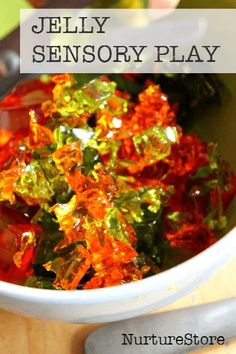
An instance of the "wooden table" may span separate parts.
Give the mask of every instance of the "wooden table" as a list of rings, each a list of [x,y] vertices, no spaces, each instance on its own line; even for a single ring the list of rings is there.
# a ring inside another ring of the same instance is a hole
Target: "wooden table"
[[[83,347],[85,338],[97,325],[78,325],[66,324],[37,319],[30,319],[18,316],[4,311],[0,311],[0,354],[84,354]],[[167,311],[178,308],[201,304],[231,297],[236,296],[236,255],[235,258],[230,260],[222,269],[205,284],[198,287],[190,294],[172,304],[161,309],[161,311]],[[236,334],[235,341],[231,341],[222,347],[213,347],[210,349],[199,350],[195,353],[202,354],[231,354],[236,353]]]

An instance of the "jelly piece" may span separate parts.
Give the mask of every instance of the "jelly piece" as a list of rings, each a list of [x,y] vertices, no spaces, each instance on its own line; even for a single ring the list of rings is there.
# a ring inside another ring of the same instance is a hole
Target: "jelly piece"
[[[168,165],[168,170],[165,177],[165,183],[171,184],[173,183],[177,183],[181,177],[187,177],[194,174],[199,168],[203,166],[209,162],[209,157],[207,151],[207,144],[201,141],[195,134],[191,133],[192,134],[184,134],[178,143],[173,145],[171,153],[166,162]]]
[[[8,170],[3,170],[0,174],[0,201],[9,201],[11,205],[15,203],[15,189],[16,183],[22,172],[25,166],[23,165],[20,165],[13,167]]]
[[[21,197],[29,205],[41,205],[42,207],[46,205],[55,198],[65,196],[67,193],[69,188],[65,180],[65,178],[56,167],[53,160],[47,156],[40,159],[33,160],[22,169],[19,178],[15,181],[14,185],[14,189],[15,193]]]
[[[4,169],[6,170],[7,169],[16,166],[20,163],[28,162],[31,158],[31,152],[28,150],[26,141],[24,141],[24,139],[27,133],[25,130],[20,130],[22,131],[19,131],[13,136],[9,140],[6,144],[1,147],[0,148],[0,171]]]
[[[81,143],[79,141],[75,142],[69,143],[58,149],[53,155],[53,159],[58,169],[59,170],[63,173],[67,175],[68,174],[74,169],[81,166],[82,162],[82,154]]]
[[[122,214],[118,209],[113,207],[114,208],[109,208],[107,209],[107,213],[105,217],[105,224],[107,228],[107,234],[124,243],[132,244],[134,240],[136,240],[134,231],[132,227],[128,224],[126,220]]]
[[[0,129],[0,147],[4,146],[7,143],[13,138],[13,134],[9,131],[4,129]]]
[[[56,76],[51,80],[57,84],[53,90],[53,99],[43,103],[42,108],[44,114],[52,119],[52,124],[56,126],[64,124],[68,127],[83,127],[91,116],[93,114],[98,110],[100,106],[106,105],[109,97],[114,95],[116,84],[113,82],[108,82],[104,80],[97,79],[92,81],[80,88],[76,88],[74,79],[71,75],[65,74]]]
[[[34,160],[24,168],[21,172],[20,176],[14,184],[14,189],[17,194],[26,201],[27,204],[30,205],[45,204],[45,202],[50,201],[53,195],[54,195],[54,191],[50,182],[46,179],[44,171],[41,166],[39,162]]]
[[[7,281],[19,281],[25,278],[33,272],[31,265],[37,255],[37,250],[42,238],[42,229],[37,225],[30,224],[28,218],[12,209],[0,205],[1,222],[0,225],[0,279]],[[15,224],[16,221],[19,224]]]
[[[32,79],[34,80],[29,80],[18,83],[14,88],[11,93],[8,94],[0,103],[0,109],[17,109],[25,107],[30,107],[41,104],[41,103],[50,98],[53,85],[53,83],[51,82],[46,83],[39,79]]]
[[[51,271],[56,273],[56,279],[54,283],[55,288],[60,288],[68,290],[74,290],[78,285],[80,281],[87,272],[91,264],[91,256],[88,250],[82,245],[78,245],[75,249],[70,252],[64,257],[58,257],[44,265],[47,270]]]
[[[204,250],[216,242],[216,238],[214,234],[207,225],[201,224],[186,224],[181,226],[181,228],[177,232],[171,233],[167,233],[166,237],[169,240],[172,247],[176,247],[183,248],[191,250],[196,254]]]
[[[39,124],[38,125],[37,119],[35,113],[32,109],[29,113],[30,117],[29,126],[29,144],[32,149],[36,149],[56,143],[55,142],[53,132],[48,128]]]
[[[76,208],[77,201],[76,196],[73,196],[69,202],[65,204],[55,204],[50,210],[50,211],[55,213],[56,216],[60,226],[60,229],[66,233],[64,234],[69,234],[73,229],[76,225],[77,219],[76,215],[73,215],[73,212]]]
[[[166,204],[169,194],[162,186],[148,187],[144,187],[135,189],[130,187],[124,184],[116,194],[114,200],[115,205],[116,205],[125,217],[128,222],[132,224],[136,223],[140,223],[144,222],[145,214],[145,208],[147,208],[151,213],[156,214],[160,211],[161,207]]]
[[[110,109],[102,110],[98,115],[96,130],[99,140],[98,150],[102,157],[104,163],[107,163],[109,167],[114,168],[119,173],[127,169],[129,173],[134,174],[141,171],[146,167],[155,164],[169,155],[171,151],[171,146],[179,140],[181,131],[179,127],[175,126],[175,116],[170,106],[166,97],[157,85],[150,85],[144,92],[139,95],[139,103],[133,106],[130,104],[129,111],[123,110],[114,114]]]
[[[86,289],[97,287],[104,287],[117,285],[134,280],[142,279],[142,272],[138,268],[132,261],[134,260],[137,255],[136,251],[132,247],[131,245],[127,244],[108,236],[109,235],[104,235],[102,245],[99,240],[98,236],[91,239],[90,244],[90,250],[92,258],[92,265],[95,271],[95,274],[90,281],[88,281],[84,287]]]
[[[168,101],[167,97],[161,90],[159,86],[150,83],[146,90],[142,92],[139,96],[139,104],[135,108],[135,112],[132,118],[133,131],[137,132],[144,131],[156,125],[166,127],[170,126],[175,125],[175,115]]]

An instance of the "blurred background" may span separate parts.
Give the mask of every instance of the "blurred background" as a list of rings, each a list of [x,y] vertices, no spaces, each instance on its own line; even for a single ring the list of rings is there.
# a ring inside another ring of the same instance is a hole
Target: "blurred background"
[[[8,1],[0,1],[0,40],[4,40],[2,39],[9,34],[18,27],[19,23],[19,9],[25,9],[35,7],[42,7],[46,6],[53,7],[78,7],[83,6],[86,2],[91,4],[92,6],[115,7],[113,6],[122,7],[147,7],[148,0],[109,0],[111,1],[103,0],[86,0],[88,1],[80,0],[14,0],[10,0],[10,5]],[[227,7],[232,8],[236,8],[235,0],[181,0],[179,6],[181,8],[225,8]],[[170,0],[156,0],[152,1],[150,0],[148,4],[161,3],[168,3]],[[171,2],[176,2],[175,0]]]
[[[173,8],[177,6],[180,8],[236,8],[236,0],[151,0],[83,0],[13,0],[9,1],[1,0],[0,3],[0,98],[15,85],[15,83],[21,79],[25,79],[27,75],[19,75],[20,59],[19,55],[20,47],[20,35],[19,31],[20,13],[20,9],[35,8],[45,7],[48,8],[75,8],[92,7],[97,8],[101,7],[120,8],[145,8],[149,7],[160,8],[164,8],[168,7]]]

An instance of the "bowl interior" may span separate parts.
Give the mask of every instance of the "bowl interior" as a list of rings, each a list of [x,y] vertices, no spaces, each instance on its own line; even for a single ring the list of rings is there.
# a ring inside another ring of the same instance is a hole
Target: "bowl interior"
[[[161,273],[145,279],[113,288],[77,291],[60,291],[29,288],[0,281],[0,308],[25,316],[46,318],[73,323],[94,323],[115,321],[141,315],[170,303],[190,292],[196,286],[205,281],[235,253],[235,236],[236,228],[220,241],[200,254],[189,260]],[[229,93],[222,105],[209,106],[209,109],[198,112],[191,117],[191,129],[199,134],[203,140],[218,143],[220,152],[225,159],[230,162],[236,172],[235,136],[236,126],[236,75],[223,75],[222,79],[228,89]],[[0,112],[0,129],[10,129],[13,133],[21,127],[27,127],[27,119],[25,113],[19,110],[15,110],[11,112]],[[236,200],[228,211],[229,222],[227,232],[236,225]]]
[[[217,143],[219,151],[225,160],[229,162],[234,170],[236,171],[236,155],[235,151],[236,125],[236,75],[226,74],[220,76],[226,88],[224,98],[222,103],[209,105],[209,106],[195,112],[189,118],[189,122],[188,130],[196,132],[205,141]],[[8,111],[0,110],[0,129],[7,129],[14,133],[19,129],[27,127],[28,123],[27,110],[23,109],[13,109]],[[228,226],[225,234],[229,232],[236,224],[236,197],[228,211]],[[186,259],[180,257],[179,261],[180,263]],[[174,264],[165,267],[168,268],[174,265]]]
[[[236,74],[222,74],[220,77],[225,86],[225,94],[223,100],[223,102],[215,105],[211,105],[204,109],[197,112],[190,119],[191,123],[189,129],[198,133],[202,139],[209,142],[213,142],[218,144],[218,150],[225,160],[231,164],[233,170],[236,171],[236,150],[235,146],[236,136]],[[228,220],[228,227],[225,233],[226,233],[236,225],[236,198],[235,198],[227,212]]]

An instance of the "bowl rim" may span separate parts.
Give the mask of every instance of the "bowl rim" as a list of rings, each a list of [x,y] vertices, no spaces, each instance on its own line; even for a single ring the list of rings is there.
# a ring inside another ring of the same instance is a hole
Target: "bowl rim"
[[[209,259],[218,258],[218,251],[222,254],[222,249],[226,249],[230,247],[230,255],[236,255],[233,245],[236,241],[236,227],[233,227],[229,232],[214,244],[197,255],[167,270],[143,279],[125,284],[111,287],[95,289],[82,290],[64,290],[42,289],[27,287],[22,285],[18,285],[2,281],[0,281],[0,297],[3,295],[16,299],[24,301],[27,299],[36,303],[38,302],[49,303],[63,303],[68,302],[86,304],[99,304],[116,300],[131,298],[134,296],[141,296],[158,289],[160,283],[168,288],[175,284],[173,280],[178,279],[180,274],[188,274],[188,269],[199,269],[199,264],[205,265]]]

